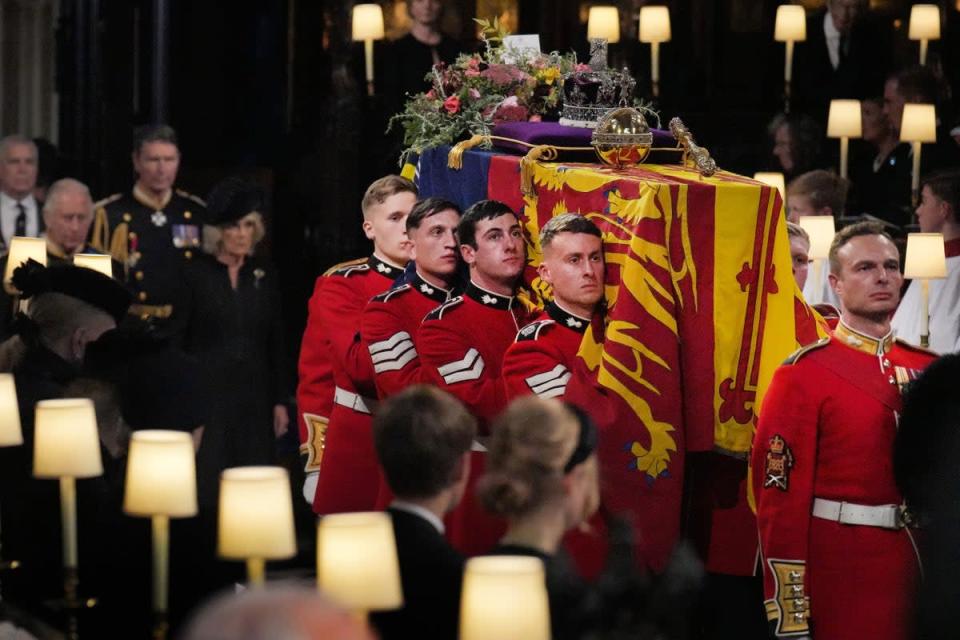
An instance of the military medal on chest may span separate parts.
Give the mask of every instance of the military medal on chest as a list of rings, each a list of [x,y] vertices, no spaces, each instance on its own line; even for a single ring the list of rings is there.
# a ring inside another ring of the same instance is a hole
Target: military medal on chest
[[[151,216],[151,220],[154,225],[158,227],[164,226],[167,222],[167,218],[165,214],[162,210],[156,210]]]

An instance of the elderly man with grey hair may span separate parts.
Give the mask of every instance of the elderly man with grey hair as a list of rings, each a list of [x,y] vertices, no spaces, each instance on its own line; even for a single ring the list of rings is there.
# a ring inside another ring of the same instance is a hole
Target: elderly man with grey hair
[[[4,250],[9,246],[10,239],[15,236],[24,236],[37,237],[43,230],[43,224],[39,214],[39,206],[33,194],[37,178],[38,164],[38,151],[34,142],[25,136],[15,134],[0,138],[0,244]]]

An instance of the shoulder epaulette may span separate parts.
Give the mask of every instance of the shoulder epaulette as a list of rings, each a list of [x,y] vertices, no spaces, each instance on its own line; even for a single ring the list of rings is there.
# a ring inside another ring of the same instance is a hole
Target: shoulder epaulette
[[[336,264],[328,269],[323,274],[323,276],[329,276],[354,267],[362,266],[366,266],[368,258],[360,258]]]
[[[531,323],[523,327],[518,333],[516,337],[516,342],[537,340],[542,332],[549,326],[557,323],[551,319],[543,319]]]
[[[830,342],[830,338],[822,338],[817,341],[804,346],[792,353],[783,363],[785,365],[790,365],[794,364],[802,357],[806,354],[816,349],[826,346]]]
[[[124,193],[116,193],[101,200],[93,204],[94,209],[102,208],[118,200],[123,197]]]
[[[199,197],[183,190],[179,189],[175,189],[175,193],[180,196],[189,199],[202,206],[206,207],[205,201]]]
[[[411,285],[407,283],[391,289],[375,296],[370,300],[380,302],[386,302],[395,296],[410,290],[412,289]]]
[[[460,305],[463,301],[463,296],[458,296],[451,299],[430,312],[425,316],[424,320],[437,320],[442,318],[444,313]]]
[[[918,352],[936,357],[940,357],[942,354],[925,347],[920,346],[906,341],[896,336],[894,340],[897,344],[912,351]]]

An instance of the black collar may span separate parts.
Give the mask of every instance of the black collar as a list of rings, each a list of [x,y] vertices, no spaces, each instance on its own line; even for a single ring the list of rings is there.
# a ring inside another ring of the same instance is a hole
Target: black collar
[[[545,309],[550,318],[551,318],[559,324],[578,333],[583,334],[590,324],[590,319],[583,318],[567,311],[560,307],[554,300],[547,304]]]
[[[375,255],[371,255],[367,262],[371,270],[393,280],[400,276],[403,272],[403,268],[394,266],[382,260]]]
[[[423,295],[430,299],[440,303],[448,301],[453,295],[453,289],[445,289],[434,285],[426,281],[416,270],[409,281],[410,286]]]
[[[504,296],[481,288],[471,281],[468,285],[465,291],[465,295],[486,307],[504,310],[509,310],[518,302],[516,296]]]

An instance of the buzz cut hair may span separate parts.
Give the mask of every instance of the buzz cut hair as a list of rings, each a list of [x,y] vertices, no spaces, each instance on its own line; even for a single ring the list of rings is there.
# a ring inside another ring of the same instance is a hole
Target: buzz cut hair
[[[461,402],[448,393],[430,385],[414,385],[391,397],[380,405],[374,418],[372,427],[375,449],[389,487],[399,499],[420,499],[434,497],[456,482],[459,461],[471,448],[477,429],[476,419]]]
[[[602,232],[591,220],[577,213],[564,213],[549,220],[540,231],[539,239],[541,250],[544,251],[550,246],[557,235],[563,233],[586,234],[602,239]]]
[[[361,208],[364,218],[367,219],[370,214],[370,209],[376,205],[381,204],[387,199],[395,194],[407,192],[412,193],[415,197],[419,194],[417,188],[411,180],[398,175],[387,175],[376,180],[368,186],[361,202]]]
[[[843,228],[835,234],[829,250],[828,257],[830,268],[830,273],[838,276],[841,272],[841,265],[838,255],[840,250],[854,238],[862,236],[881,236],[885,238],[895,246],[892,238],[884,229],[882,223],[869,221],[864,221],[847,226]]]
[[[406,230],[409,232],[419,228],[425,219],[447,210],[453,210],[459,217],[462,213],[458,205],[449,200],[437,197],[430,197],[416,202],[406,219]]]
[[[151,124],[137,127],[134,131],[133,136],[133,154],[139,154],[144,146],[149,143],[160,142],[170,144],[176,147],[179,152],[179,147],[177,135],[175,131],[171,126],[164,124]]]
[[[481,200],[470,206],[463,215],[458,226],[458,236],[460,244],[477,248],[476,237],[476,225],[483,220],[492,219],[509,214],[517,217],[516,213],[509,206],[502,202],[494,200]]]

